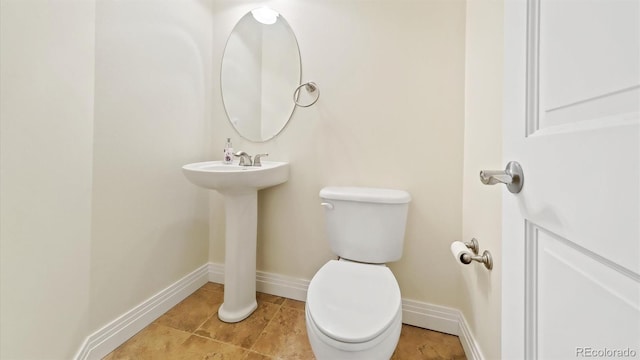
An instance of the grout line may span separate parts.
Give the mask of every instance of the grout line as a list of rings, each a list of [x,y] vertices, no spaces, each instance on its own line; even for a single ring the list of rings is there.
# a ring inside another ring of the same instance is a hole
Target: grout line
[[[194,335],[202,337],[202,336],[196,334],[196,330],[197,331],[208,321],[214,316],[216,316],[219,308],[222,304],[222,302],[213,312],[213,313],[206,318],[202,323],[198,325],[192,333]],[[209,289],[205,288],[206,284],[201,287],[197,290],[201,290],[205,292],[213,292],[220,293],[224,294],[224,290],[221,291],[217,289]],[[203,337],[209,339],[211,338]]]
[[[285,299],[279,304],[277,304],[278,308],[272,317],[262,330],[254,342],[248,350],[253,351],[259,354],[267,356],[272,357],[271,355],[262,354],[258,352],[253,350],[254,346],[258,343],[259,339],[264,335],[267,328],[276,317],[279,312],[280,312],[282,307],[286,300],[286,298],[279,296],[280,298]]]
[[[215,342],[221,344],[230,346],[241,349],[247,351],[249,350],[235,344],[219,340],[211,338],[197,334],[192,334],[192,335],[206,340]]]
[[[250,350],[234,344],[211,338],[194,333],[191,335],[205,340],[210,341],[227,346],[229,346],[242,350],[244,355],[243,359],[246,359],[247,356],[250,351]],[[196,354],[200,355],[202,354],[198,353]]]
[[[217,315],[217,308],[213,313],[206,318],[200,325],[196,327],[194,331],[192,333],[193,335],[197,335],[196,332],[208,321],[212,318],[212,317]]]

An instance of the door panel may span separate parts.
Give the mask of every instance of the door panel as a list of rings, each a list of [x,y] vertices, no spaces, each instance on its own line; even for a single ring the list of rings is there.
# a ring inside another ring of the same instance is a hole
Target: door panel
[[[539,28],[540,128],[546,128],[561,124],[638,112],[639,78],[639,63],[638,36],[640,32],[636,19],[640,10],[640,1],[619,1],[613,6],[607,1],[568,1],[546,0],[540,2]]]
[[[505,80],[503,132],[504,161],[518,160],[524,171],[524,186],[520,194],[503,193],[503,359],[559,359],[589,357],[586,353],[578,353],[579,349],[633,350],[640,357],[640,2],[633,0],[528,0],[505,1]]]
[[[526,262],[530,275],[527,279],[526,289],[531,289],[527,296],[531,320],[528,324],[532,347],[531,352],[541,359],[564,359],[580,357],[580,351],[585,352],[588,347],[597,348],[596,344],[605,344],[608,349],[626,349],[640,340],[640,323],[632,321],[626,332],[618,332],[614,330],[620,324],[629,323],[631,319],[640,319],[640,294],[637,290],[638,275],[588,250],[575,245],[575,243],[528,222],[525,241],[528,245]],[[588,333],[582,329],[591,329]]]

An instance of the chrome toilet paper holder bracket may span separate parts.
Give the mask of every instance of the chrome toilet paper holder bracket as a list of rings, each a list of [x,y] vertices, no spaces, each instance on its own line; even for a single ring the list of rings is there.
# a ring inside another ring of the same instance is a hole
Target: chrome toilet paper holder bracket
[[[474,261],[480,262],[484,264],[484,265],[488,270],[492,270],[493,264],[492,257],[489,251],[485,250],[482,255],[470,255],[465,253],[460,256],[460,261],[464,264],[468,264]]]
[[[467,242],[463,242],[464,245],[471,250],[476,255],[478,255],[479,251],[479,244],[477,239],[476,238],[472,238],[471,240]]]

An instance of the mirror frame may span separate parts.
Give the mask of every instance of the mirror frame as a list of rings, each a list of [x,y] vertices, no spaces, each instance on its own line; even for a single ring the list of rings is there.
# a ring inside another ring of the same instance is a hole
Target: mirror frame
[[[225,101],[225,93],[223,83],[223,78],[225,59],[229,47],[229,43],[233,34],[243,19],[247,17],[253,17],[252,12],[255,10],[267,7],[272,10],[270,7],[264,6],[250,10],[240,17],[233,27],[227,38],[221,59],[220,70],[220,90],[223,106],[227,120],[239,136],[244,139],[256,143],[266,142],[273,139],[283,132],[291,120],[297,107],[293,98],[295,88],[292,88],[290,96],[291,102],[291,110],[287,112],[286,119],[280,120],[281,124],[277,132],[267,138],[255,139],[243,134],[233,122],[226,102]],[[296,75],[297,83],[300,84],[302,77],[302,62],[299,44],[296,35],[291,26],[281,13],[278,12],[278,21],[283,21],[288,29],[295,45],[295,53],[297,56],[298,70]],[[266,24],[262,26],[271,26]],[[264,120],[260,119],[260,123]]]

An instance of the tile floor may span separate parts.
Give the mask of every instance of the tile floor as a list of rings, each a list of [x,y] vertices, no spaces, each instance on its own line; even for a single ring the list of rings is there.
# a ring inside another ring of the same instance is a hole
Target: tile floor
[[[221,322],[217,317],[216,311],[223,300],[223,286],[215,283],[207,283],[104,358],[104,360],[129,359],[133,360],[156,359],[258,360],[277,359],[314,359],[307,337],[305,323],[304,302],[262,293],[257,294],[258,308],[251,316],[242,322],[231,324]],[[392,359],[396,360],[431,359],[466,359],[458,337],[406,325],[403,325],[400,340]]]

